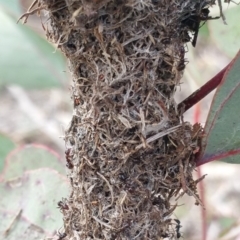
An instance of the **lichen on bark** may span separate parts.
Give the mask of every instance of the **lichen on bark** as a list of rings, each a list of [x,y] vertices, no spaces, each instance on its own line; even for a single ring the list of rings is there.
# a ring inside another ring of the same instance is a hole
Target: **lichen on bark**
[[[47,11],[49,20],[46,32],[49,40],[55,42],[68,59],[72,78],[72,98],[74,109],[71,123],[65,134],[68,174],[71,184],[71,195],[64,204],[69,207],[61,209],[64,219],[64,239],[79,239],[83,240],[94,239],[108,240],[159,239],[165,238],[174,239],[179,236],[171,217],[177,204],[170,204],[186,193],[194,197],[198,205],[200,201],[196,189],[197,180],[193,180],[192,173],[195,167],[195,156],[200,146],[201,126],[197,125],[192,126],[188,123],[183,121],[174,101],[174,94],[182,76],[185,65],[185,43],[190,40],[189,31],[193,30],[193,25],[201,11],[211,6],[216,1],[176,0],[73,0],[36,0],[36,9]]]

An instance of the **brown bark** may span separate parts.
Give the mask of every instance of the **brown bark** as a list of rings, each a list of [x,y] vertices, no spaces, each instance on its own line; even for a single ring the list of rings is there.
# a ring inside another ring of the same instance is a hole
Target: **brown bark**
[[[195,44],[202,11],[212,5],[215,1],[171,0],[87,0],[36,0],[37,8],[46,10],[49,17],[48,38],[56,43],[69,60],[73,80],[72,85],[72,96],[74,112],[70,127],[66,132],[65,139],[67,148],[66,155],[68,174],[72,187],[70,196],[62,209],[64,220],[64,239],[102,239],[106,240],[115,239],[155,239],[180,237],[178,221],[172,221],[171,216],[177,204],[172,205],[171,201],[176,200],[186,193],[196,198],[196,204],[200,203],[196,190],[197,181],[193,180],[192,175],[195,165],[195,155],[199,148],[199,136],[201,129],[200,125],[191,126],[188,122],[183,122],[174,100],[174,94],[185,67],[185,43],[190,40],[189,31],[193,31]]]

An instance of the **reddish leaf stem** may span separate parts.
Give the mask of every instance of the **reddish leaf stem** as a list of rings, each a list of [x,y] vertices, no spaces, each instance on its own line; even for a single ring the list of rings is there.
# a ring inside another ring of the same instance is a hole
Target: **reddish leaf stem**
[[[188,97],[180,103],[178,105],[178,110],[182,113],[186,112],[189,109],[206,96],[217,87],[220,83],[223,77],[225,72],[229,66],[228,64],[224,69],[223,69],[216,75],[200,88],[193,93]]]

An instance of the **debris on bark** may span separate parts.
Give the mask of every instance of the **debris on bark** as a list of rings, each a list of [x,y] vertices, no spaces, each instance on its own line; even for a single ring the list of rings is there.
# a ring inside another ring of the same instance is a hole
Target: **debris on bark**
[[[199,123],[193,126],[182,120],[182,116],[174,100],[174,94],[182,76],[186,64],[185,53],[185,43],[191,41],[195,47],[201,20],[211,19],[208,8],[216,2],[212,0],[93,0],[36,0],[27,13],[22,16],[26,21],[30,14],[45,10],[49,22],[45,26],[47,36],[67,57],[72,75],[72,98],[74,109],[71,123],[65,134],[67,167],[72,189],[70,197],[58,205],[64,217],[64,232],[58,237],[70,240],[84,240],[97,239],[106,240],[161,239],[166,238],[171,239],[180,238],[180,224],[171,217],[178,203],[170,204],[186,193],[195,198],[197,204],[201,204],[196,187],[198,180],[193,179],[192,174],[195,167],[195,155],[199,152],[202,129]]]

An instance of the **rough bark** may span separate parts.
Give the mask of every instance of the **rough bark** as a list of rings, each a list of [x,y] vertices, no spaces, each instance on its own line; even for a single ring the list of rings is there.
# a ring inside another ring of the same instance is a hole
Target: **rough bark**
[[[201,127],[184,122],[174,100],[174,94],[185,68],[185,43],[191,40],[188,31],[193,31],[193,40],[195,42],[200,20],[205,10],[216,1],[178,0],[81,0],[36,0],[36,9],[46,10],[49,18],[49,25],[46,31],[48,39],[56,43],[68,59],[72,76],[72,96],[74,111],[70,126],[65,135],[68,175],[71,182],[71,195],[65,203],[60,203],[64,219],[64,232],[58,238],[89,240],[87,239],[117,240],[149,239],[154,240],[165,238],[173,239],[180,237],[178,221],[173,221],[171,215],[178,204],[170,204],[186,193],[196,198],[196,204],[200,203],[196,189],[197,180],[193,180],[192,173],[195,167],[195,158],[200,146]]]

